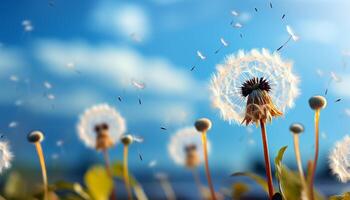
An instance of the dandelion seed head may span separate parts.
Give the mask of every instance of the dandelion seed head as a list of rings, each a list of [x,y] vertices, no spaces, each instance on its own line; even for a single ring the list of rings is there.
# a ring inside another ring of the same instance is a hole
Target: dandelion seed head
[[[344,139],[336,143],[329,156],[329,165],[332,172],[332,173],[338,177],[340,181],[344,183],[349,181],[350,179],[350,138],[348,135],[344,137]]]
[[[198,119],[195,123],[194,125],[197,131],[200,132],[206,132],[211,129],[212,124],[210,120],[206,118],[200,118],[202,119]]]
[[[97,140],[96,135],[96,126],[100,126],[102,124],[108,125],[108,135],[111,142],[115,145],[120,140],[121,136],[125,133],[126,129],[126,123],[124,119],[118,111],[110,106],[106,104],[101,104],[99,105],[95,105],[88,109],[80,116],[80,120],[77,126],[77,131],[79,137],[86,146],[92,148],[96,148],[96,144]]]
[[[302,124],[298,123],[294,123],[292,124],[291,124],[289,128],[291,132],[295,134],[299,134],[303,132],[304,132],[304,126]]]
[[[124,135],[121,137],[121,141],[124,145],[128,145],[133,143],[133,136],[132,136],[128,134],[129,135]]]
[[[10,148],[8,142],[4,141],[0,141],[0,173],[2,173],[5,169],[9,169],[11,166],[11,162],[13,158],[14,157],[12,151],[11,153]]]
[[[175,134],[171,136],[170,141],[168,145],[168,151],[170,156],[176,164],[180,165],[181,166],[186,166],[186,148],[190,146],[196,146],[196,150],[200,153],[198,154],[199,158],[200,163],[204,161],[204,158],[202,153],[200,152],[203,152],[203,148],[202,144],[201,135],[194,127],[186,127],[177,131]],[[210,143],[208,140],[208,151],[210,151]]]
[[[256,108],[253,101],[250,108],[246,108],[248,99],[242,95],[243,91],[242,89],[243,84],[250,80],[259,77],[258,83],[263,85],[257,85],[252,87],[260,87],[265,90],[254,90],[256,92],[252,95],[258,95],[258,93],[265,92],[264,95],[268,95],[271,101],[278,111],[283,113],[289,108],[293,107],[295,98],[299,95],[298,85],[299,81],[298,77],[293,74],[292,69],[292,63],[283,60],[278,53],[271,54],[268,50],[264,49],[260,50],[254,49],[249,52],[240,51],[235,55],[228,55],[224,63],[218,65],[216,74],[212,76],[210,88],[212,95],[212,103],[214,107],[219,109],[222,118],[230,123],[235,122],[238,124],[242,123],[246,116],[246,109],[254,110],[259,109],[272,109],[270,108],[261,108],[261,106]],[[264,85],[264,81],[265,79],[268,85]],[[252,92],[252,90],[245,92]]]
[[[40,131],[34,131],[30,132],[27,136],[27,140],[31,143],[33,143],[42,142],[44,139],[44,134]]]
[[[310,105],[311,109],[316,110],[324,109],[326,107],[327,103],[327,101],[325,97],[321,96],[314,96],[309,99],[309,107]]]

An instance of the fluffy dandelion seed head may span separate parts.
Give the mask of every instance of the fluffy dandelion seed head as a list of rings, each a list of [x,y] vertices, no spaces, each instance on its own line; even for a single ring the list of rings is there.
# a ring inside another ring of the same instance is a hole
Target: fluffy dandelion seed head
[[[198,156],[197,161],[192,160],[194,165],[192,167],[201,163],[205,160],[204,159],[202,152],[203,152],[203,148],[202,144],[201,135],[194,127],[186,127],[179,130],[174,134],[171,136],[170,141],[168,145],[168,151],[170,156],[174,161],[177,164],[181,166],[190,167],[187,162],[189,158],[188,151],[185,151],[189,148],[192,148],[191,151],[193,157]],[[208,150],[210,153],[210,143],[208,140]],[[196,151],[196,155],[194,155],[194,151]],[[195,145],[195,149],[193,148]]]
[[[338,177],[340,181],[344,183],[349,181],[350,179],[350,137],[345,135],[344,139],[336,143],[329,156],[329,165],[332,172],[332,173]]]
[[[27,138],[30,143],[34,143],[41,142],[44,140],[44,134],[40,131],[34,131],[30,132],[27,136]]]
[[[128,145],[133,143],[133,137],[130,135],[124,135],[123,137],[122,135],[121,141],[124,145]]]
[[[212,78],[210,88],[212,95],[212,102],[214,107],[219,109],[224,120],[241,124],[243,122],[247,125],[251,123],[258,123],[261,119],[267,121],[271,121],[272,117],[276,117],[281,115],[289,108],[293,107],[295,98],[299,95],[298,85],[299,81],[298,77],[293,74],[292,69],[292,63],[283,60],[278,53],[271,54],[268,50],[264,49],[260,50],[254,49],[249,52],[240,51],[235,55],[228,55],[225,62],[217,66],[217,72]]]
[[[303,132],[304,132],[304,126],[302,124],[298,123],[294,123],[292,124],[291,124],[289,128],[292,133],[295,134],[299,134]]]
[[[8,142],[2,141],[0,141],[0,173],[4,172],[2,171],[11,167],[11,162],[13,158],[13,156],[12,152],[11,152],[9,147]]]
[[[311,108],[311,109],[316,110],[324,109],[325,108],[327,104],[327,99],[326,101],[325,97],[321,96],[314,96],[309,99],[309,104]]]
[[[93,106],[85,111],[81,116],[77,128],[79,138],[80,138],[87,147],[93,148],[99,150],[104,148],[108,148],[116,144],[120,139],[122,135],[126,130],[126,123],[124,119],[118,111],[112,107],[106,104],[101,104]]]
[[[206,132],[211,129],[212,124],[210,120],[207,118],[200,118],[202,119],[198,119],[195,123],[194,125],[197,131],[202,132]]]

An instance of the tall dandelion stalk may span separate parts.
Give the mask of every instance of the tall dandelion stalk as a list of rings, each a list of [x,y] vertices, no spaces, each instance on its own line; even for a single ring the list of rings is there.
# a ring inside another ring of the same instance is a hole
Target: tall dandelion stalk
[[[27,138],[29,142],[34,144],[38,155],[42,173],[43,184],[44,188],[44,200],[48,200],[48,183],[47,172],[45,162],[44,154],[41,145],[41,143],[44,139],[44,135],[42,132],[38,131],[34,131],[30,133],[29,133],[27,137]]]
[[[130,183],[130,179],[128,169],[128,153],[129,145],[132,144],[133,140],[133,137],[130,135],[126,135],[122,137],[121,140],[124,145],[123,160],[123,173],[125,185],[127,191],[128,197],[129,200],[133,200],[131,187]]]
[[[315,138],[315,152],[314,159],[312,165],[311,172],[311,179],[309,185],[309,189],[311,193],[311,199],[313,200],[315,199],[314,192],[314,181],[317,164],[319,153],[319,124],[320,110],[325,108],[327,104],[327,103],[326,99],[322,96],[314,96],[309,99],[309,104],[312,110],[313,109],[315,112],[314,118]]]
[[[119,142],[120,138],[126,130],[126,124],[124,119],[117,110],[110,106],[106,104],[99,104],[101,105],[96,105],[89,108],[80,116],[80,120],[77,127],[79,137],[86,146],[99,152],[102,152],[105,164],[106,170],[107,175],[113,180],[113,176],[112,170],[110,164],[110,160],[108,150],[113,147]],[[111,199],[116,200],[116,191],[115,189],[116,185],[114,181],[113,181],[114,187],[111,194]]]
[[[198,132],[200,132],[202,137],[203,153],[204,157],[206,174],[212,200],[216,200],[216,197],[214,188],[211,177],[209,166],[208,155],[207,136],[207,131],[210,130],[211,126],[212,125],[210,120],[206,118],[201,118],[203,119],[198,119],[195,123],[195,128],[196,128]]]
[[[247,126],[253,124],[260,127],[261,131],[266,173],[266,177],[268,185],[269,200],[273,198],[274,193],[273,182],[270,163],[266,125],[267,122],[272,122],[272,119],[282,116],[287,108],[291,108],[294,104],[294,100],[299,94],[298,84],[299,80],[292,72],[292,63],[284,61],[276,51],[273,55],[266,49],[259,50],[254,49],[249,52],[240,51],[235,55],[229,55],[224,63],[217,65],[217,72],[212,78],[211,84],[210,88],[212,92],[212,100],[213,106],[217,108],[221,111],[221,115],[224,120],[231,122],[235,122],[241,125],[243,124]]]
[[[305,191],[309,196],[308,191],[307,183],[306,181],[302,165],[301,155],[300,150],[299,140],[299,136],[303,131],[304,133],[304,128],[302,124],[296,123],[295,123],[290,126],[290,130],[292,133],[293,134],[294,148],[295,155],[300,178],[302,185],[304,193]]]

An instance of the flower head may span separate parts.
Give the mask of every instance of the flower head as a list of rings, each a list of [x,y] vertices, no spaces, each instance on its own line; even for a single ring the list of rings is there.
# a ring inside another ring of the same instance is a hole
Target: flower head
[[[0,141],[0,173],[2,173],[4,169],[7,169],[11,167],[11,162],[13,158],[13,156],[12,152],[11,152],[9,147],[8,142]]]
[[[348,182],[350,179],[350,137],[345,135],[344,139],[336,143],[335,147],[334,147],[329,156],[329,162],[330,170],[331,168],[333,174],[337,175],[341,182]]]
[[[106,104],[102,104],[93,106],[85,111],[81,116],[77,128],[80,139],[84,142],[86,146],[100,150],[108,148],[116,144],[120,139],[122,135],[126,130],[126,124],[124,118],[113,108]]]
[[[193,168],[198,166],[204,160],[202,152],[203,152],[203,147],[201,138],[201,134],[193,127],[186,127],[179,130],[173,135],[171,136],[170,141],[168,148],[169,154],[176,164],[188,167],[189,168]],[[210,149],[210,144],[208,141],[208,149]]]
[[[298,84],[299,80],[292,72],[292,63],[283,61],[277,53],[271,54],[267,49],[258,50],[254,49],[249,52],[239,51],[237,55],[231,55],[227,57],[224,63],[217,66],[217,72],[212,78],[210,88],[212,92],[212,98],[213,106],[219,109],[224,120],[231,122],[250,124],[262,122],[271,121],[273,117],[281,116],[286,109],[294,105],[294,100],[299,93]]]

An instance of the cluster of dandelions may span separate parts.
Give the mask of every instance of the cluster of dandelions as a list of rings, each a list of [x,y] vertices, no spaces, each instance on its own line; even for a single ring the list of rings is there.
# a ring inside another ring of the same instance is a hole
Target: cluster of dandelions
[[[279,111],[283,113],[286,109],[293,106],[295,97],[297,97],[299,93],[298,87],[299,79],[292,72],[292,63],[283,61],[278,53],[271,54],[267,49],[258,50],[254,49],[249,52],[240,51],[235,55],[228,55],[225,62],[217,66],[217,73],[212,77],[211,86],[213,106],[221,111],[222,118],[227,121],[232,122],[242,123],[246,114],[246,99],[244,95],[242,95],[242,85],[249,80],[260,79],[262,78],[268,82],[270,88],[269,95],[273,103]],[[261,105],[257,109],[264,109]],[[269,104],[265,104],[265,106],[269,106]]]
[[[336,143],[329,156],[329,164],[333,174],[334,174],[338,177],[340,181],[344,183],[349,181],[350,179],[350,155],[349,157],[350,151],[350,137],[345,135],[344,139]]]

